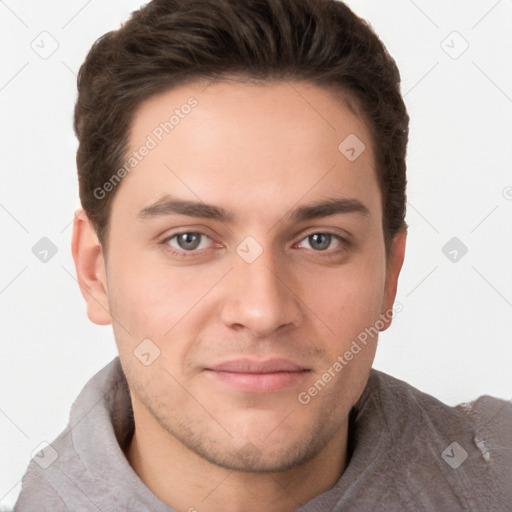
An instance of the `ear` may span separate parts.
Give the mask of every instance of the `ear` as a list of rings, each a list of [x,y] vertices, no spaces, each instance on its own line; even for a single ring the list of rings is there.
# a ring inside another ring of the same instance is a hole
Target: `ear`
[[[103,251],[93,226],[84,211],[81,209],[76,212],[73,226],[72,253],[75,264],[78,282],[83,296],[87,304],[87,313],[90,320],[98,325],[107,325],[111,323],[111,318],[109,309],[106,273]]]
[[[386,330],[392,324],[392,318],[388,313],[393,310],[393,306],[396,295],[398,278],[401,270],[405,255],[407,231],[403,229],[394,236],[386,264],[386,276],[384,293],[381,312],[381,318],[386,325],[380,331]]]

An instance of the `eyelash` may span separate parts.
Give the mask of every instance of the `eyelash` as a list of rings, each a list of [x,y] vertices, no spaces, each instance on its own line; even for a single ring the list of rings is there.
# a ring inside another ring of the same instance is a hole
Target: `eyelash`
[[[192,233],[197,234],[202,237],[206,237],[212,240],[209,236],[203,233],[196,231],[181,231],[183,232],[178,232],[164,238],[161,243],[163,247],[164,252],[169,253],[175,256],[183,258],[188,258],[202,255],[203,252],[208,249],[193,250],[189,251],[183,250],[179,250],[169,245],[169,241],[181,235],[186,234],[190,234]]]
[[[184,250],[179,250],[169,245],[169,241],[181,235],[193,233],[208,238],[213,241],[209,236],[204,233],[197,231],[181,231],[166,237],[160,242],[164,251],[165,252],[181,258],[188,258],[200,256],[205,252],[209,250],[209,248],[205,249],[193,250],[188,251]],[[341,245],[333,250],[327,249],[323,251],[312,251],[323,257],[331,257],[341,252],[345,251],[352,246],[352,242],[336,233],[329,231],[313,231],[301,237],[301,239],[293,245],[295,246],[314,234],[321,234],[328,235],[337,240]]]

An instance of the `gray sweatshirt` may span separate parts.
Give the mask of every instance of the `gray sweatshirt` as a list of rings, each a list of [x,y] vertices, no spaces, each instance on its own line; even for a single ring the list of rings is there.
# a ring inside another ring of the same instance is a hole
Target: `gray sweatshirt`
[[[351,412],[349,431],[350,460],[345,471],[335,486],[299,508],[296,512],[351,511],[438,511],[445,512],[468,511],[481,512],[512,511],[512,403],[484,396],[474,402],[452,408],[404,382],[372,369],[365,390]],[[134,430],[133,416],[127,384],[117,357],[88,382],[72,406],[69,424],[62,434],[33,458],[22,481],[22,489],[14,510],[20,512],[102,511],[173,512],[172,508],[162,502],[147,488],[130,466],[124,454]],[[197,512],[208,512],[198,504]]]

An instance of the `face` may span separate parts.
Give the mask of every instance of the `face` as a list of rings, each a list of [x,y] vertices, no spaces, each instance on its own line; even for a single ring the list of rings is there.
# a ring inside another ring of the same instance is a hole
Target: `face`
[[[275,471],[291,468],[313,457],[346,426],[348,413],[364,388],[375,353],[377,336],[363,335],[369,327],[386,328],[394,298],[403,252],[386,258],[382,227],[382,207],[369,132],[363,120],[339,97],[325,89],[305,83],[248,84],[219,82],[208,85],[188,85],[151,98],[137,109],[130,137],[130,152],[139,151],[136,164],[121,181],[112,204],[107,260],[101,273],[105,299],[104,310],[89,298],[89,316],[99,324],[112,320],[121,362],[130,387],[137,420],[152,422],[184,446],[211,463],[236,470]],[[172,127],[164,124],[178,108]]]

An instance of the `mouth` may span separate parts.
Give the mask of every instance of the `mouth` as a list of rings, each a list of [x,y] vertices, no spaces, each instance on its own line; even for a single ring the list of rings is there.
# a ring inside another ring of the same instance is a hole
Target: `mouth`
[[[311,371],[289,360],[283,359],[272,359],[261,361],[249,359],[237,359],[235,360],[226,361],[204,369],[203,372],[209,377],[226,386],[239,391],[251,393],[273,393],[296,387]]]

